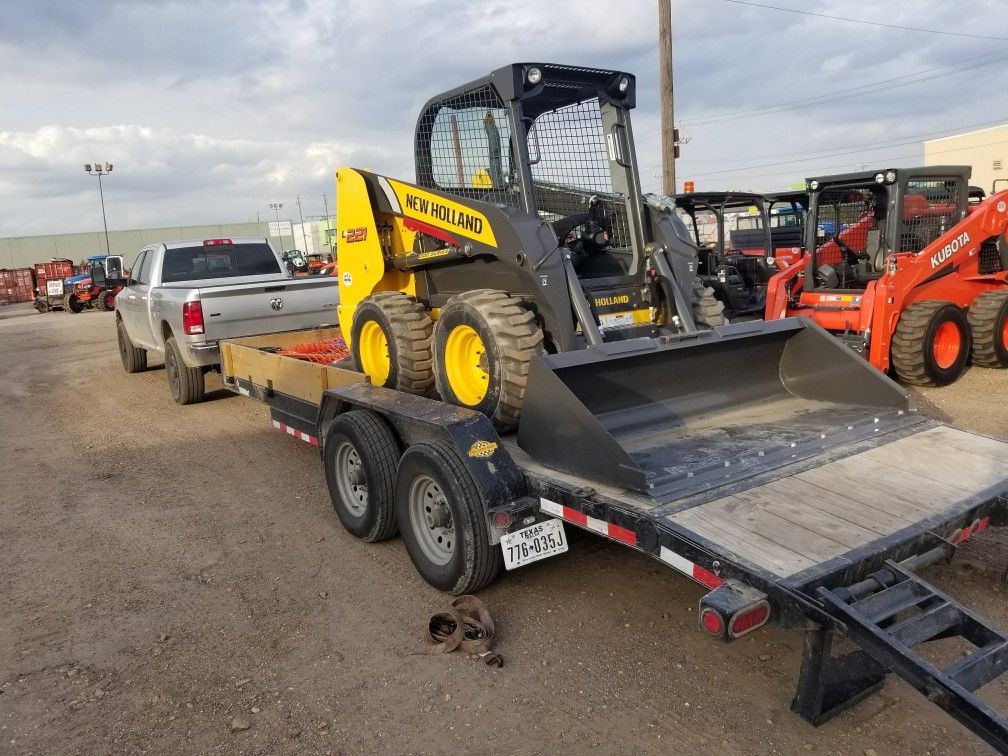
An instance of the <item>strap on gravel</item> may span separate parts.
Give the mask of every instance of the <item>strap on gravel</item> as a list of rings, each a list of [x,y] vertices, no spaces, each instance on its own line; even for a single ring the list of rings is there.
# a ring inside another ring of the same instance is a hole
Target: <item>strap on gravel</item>
[[[494,641],[495,625],[483,602],[474,595],[464,595],[456,598],[449,607],[434,614],[429,620],[428,631],[432,643],[423,653],[430,655],[443,654],[458,650],[468,654],[481,656],[488,665],[503,666],[503,660],[499,655],[491,651]]]

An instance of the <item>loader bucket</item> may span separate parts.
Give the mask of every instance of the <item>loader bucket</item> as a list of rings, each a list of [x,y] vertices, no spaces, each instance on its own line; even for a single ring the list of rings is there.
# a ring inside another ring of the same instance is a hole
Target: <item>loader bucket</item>
[[[735,475],[751,475],[794,460],[801,451],[819,454],[840,436],[879,422],[880,417],[907,418],[910,405],[908,393],[823,329],[802,318],[728,325],[684,340],[638,339],[536,358],[531,365],[517,444],[545,467],[662,498],[683,486],[679,482],[710,471],[729,469]]]

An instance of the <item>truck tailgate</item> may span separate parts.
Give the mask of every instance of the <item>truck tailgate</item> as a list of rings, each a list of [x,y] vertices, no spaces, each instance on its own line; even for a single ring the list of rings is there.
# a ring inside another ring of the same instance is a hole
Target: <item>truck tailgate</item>
[[[338,281],[331,277],[307,277],[248,284],[239,286],[201,287],[198,291],[203,311],[207,341],[336,324],[337,319]]]

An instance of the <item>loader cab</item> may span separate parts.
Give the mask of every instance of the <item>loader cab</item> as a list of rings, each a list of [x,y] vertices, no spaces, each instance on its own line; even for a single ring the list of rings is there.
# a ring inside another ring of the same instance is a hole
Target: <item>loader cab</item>
[[[538,63],[506,65],[488,76],[434,98],[420,111],[415,140],[417,184],[472,200],[492,203],[513,213],[523,213],[545,221],[560,245],[569,249],[580,280],[637,275],[643,268],[645,238],[639,176],[632,141],[629,111],[635,104],[635,77],[623,72]]]
[[[805,291],[860,291],[886,273],[889,257],[895,253],[918,253],[966,216],[970,168],[961,166],[935,166],[921,168],[889,169],[813,179],[808,180],[810,204],[805,240],[810,256],[804,283]]]

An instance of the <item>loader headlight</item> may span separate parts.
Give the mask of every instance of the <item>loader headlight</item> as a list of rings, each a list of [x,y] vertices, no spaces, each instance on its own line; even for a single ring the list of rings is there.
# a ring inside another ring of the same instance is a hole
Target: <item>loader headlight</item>
[[[539,83],[542,79],[542,70],[536,67],[532,67],[527,70],[526,74],[526,78],[529,83],[535,85]]]
[[[814,191],[818,189],[819,187],[819,182],[816,180],[811,180],[808,185],[810,190]]]
[[[895,182],[897,176],[895,170],[888,170],[885,174],[885,182],[890,183]]]
[[[629,81],[628,77],[624,76],[619,79],[618,85],[618,89],[620,93],[625,93],[628,89],[629,85]]]
[[[884,183],[885,179],[885,175],[882,173],[877,173],[874,178],[876,182],[880,184]]]

